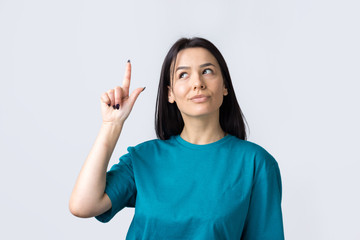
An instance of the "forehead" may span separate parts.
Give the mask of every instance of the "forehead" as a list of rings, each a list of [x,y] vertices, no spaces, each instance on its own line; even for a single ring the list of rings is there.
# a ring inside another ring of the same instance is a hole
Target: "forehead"
[[[217,60],[216,59],[212,54],[211,52],[204,48],[198,47],[194,47],[196,48],[189,48],[181,50],[176,57],[175,68],[179,66],[183,66],[200,65],[204,63],[212,63],[217,66],[218,66]]]

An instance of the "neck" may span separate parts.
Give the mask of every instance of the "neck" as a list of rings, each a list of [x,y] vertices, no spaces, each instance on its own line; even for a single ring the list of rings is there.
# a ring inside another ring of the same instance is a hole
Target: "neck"
[[[223,138],[226,134],[222,129],[220,125],[219,118],[219,112],[210,117],[206,116],[195,117],[183,116],[184,123],[184,127],[180,135],[184,140],[191,143],[200,145],[207,144],[218,141]]]

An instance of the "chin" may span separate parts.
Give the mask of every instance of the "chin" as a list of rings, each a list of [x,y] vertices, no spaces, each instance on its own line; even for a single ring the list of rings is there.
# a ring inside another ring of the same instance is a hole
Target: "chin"
[[[218,116],[219,112],[219,109],[215,110],[208,110],[202,109],[204,110],[200,110],[196,111],[196,110],[189,112],[181,112],[181,113],[183,116],[183,118],[185,114],[187,118],[188,117],[195,117],[193,118],[200,117],[204,117],[208,116],[209,117],[215,114],[215,115],[217,114]]]

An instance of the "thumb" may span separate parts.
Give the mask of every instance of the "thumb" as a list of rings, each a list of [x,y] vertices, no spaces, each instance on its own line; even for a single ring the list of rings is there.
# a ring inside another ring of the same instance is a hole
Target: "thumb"
[[[140,94],[141,92],[145,90],[146,87],[142,87],[144,88],[138,88],[133,91],[129,97],[129,100],[132,106],[133,106],[137,98]]]

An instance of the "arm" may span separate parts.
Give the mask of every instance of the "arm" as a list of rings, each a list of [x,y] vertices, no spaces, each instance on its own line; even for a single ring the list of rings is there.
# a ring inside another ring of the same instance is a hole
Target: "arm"
[[[122,87],[116,87],[108,91],[101,96],[101,109],[103,121],[100,131],[92,148],[81,170],[70,198],[69,204],[69,208],[72,214],[79,217],[92,217],[103,213],[111,208],[112,204],[110,199],[106,193],[104,193],[106,184],[106,172],[108,164],[121,132],[124,123],[130,113],[135,102],[138,96],[145,88],[136,88],[129,97],[129,90],[131,74],[131,65],[129,60],[128,62]]]
[[[123,124],[115,125],[103,123],[101,127],[100,131],[90,152],[81,170],[72,193],[69,204],[69,207],[72,214],[78,217],[92,217],[100,214],[111,208],[111,202],[106,193],[104,193],[106,181],[106,172],[108,164],[117,141],[120,135]]]
[[[284,234],[281,205],[282,193],[282,188],[280,172],[277,162],[275,161],[267,168],[264,167],[262,172],[254,183],[253,187],[248,211],[243,232],[241,239],[244,240],[284,240]]]

